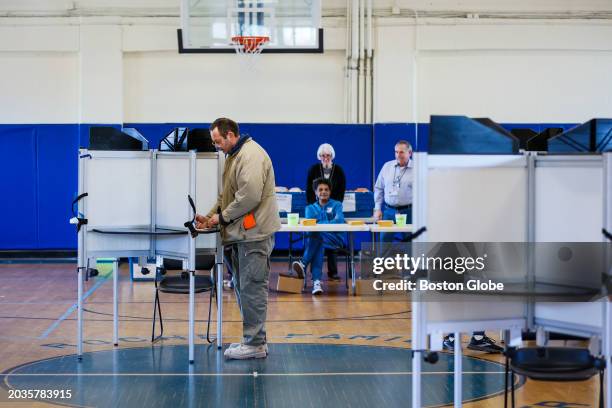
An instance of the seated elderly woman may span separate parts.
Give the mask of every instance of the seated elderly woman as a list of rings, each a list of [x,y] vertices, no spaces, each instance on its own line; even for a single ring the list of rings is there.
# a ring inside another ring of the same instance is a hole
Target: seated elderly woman
[[[292,264],[293,269],[299,277],[303,276],[308,265],[310,265],[313,284],[312,295],[322,294],[321,279],[324,253],[324,249],[334,249],[344,247],[344,242],[341,233],[335,232],[315,232],[313,233],[308,233],[306,243],[304,255],[301,261],[297,261]],[[307,206],[305,210],[305,214],[306,218],[316,219],[318,224],[340,224],[345,222],[342,210],[342,203],[330,198],[332,187],[331,183],[328,179],[322,178],[314,179],[313,186],[317,199],[316,202]]]

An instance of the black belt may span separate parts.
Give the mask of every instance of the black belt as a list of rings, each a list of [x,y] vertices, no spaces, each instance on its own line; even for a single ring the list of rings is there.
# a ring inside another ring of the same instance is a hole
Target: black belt
[[[386,203],[384,203],[386,207],[388,207],[398,211],[402,211],[404,210],[411,209],[412,205],[412,204],[407,205],[403,206],[393,206]]]

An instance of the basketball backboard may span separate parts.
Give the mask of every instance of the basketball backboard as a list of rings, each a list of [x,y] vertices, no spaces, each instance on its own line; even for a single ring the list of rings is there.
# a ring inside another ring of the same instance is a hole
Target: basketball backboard
[[[234,36],[263,36],[270,38],[262,52],[266,53],[323,53],[323,31],[321,27],[321,0],[181,0],[181,28],[178,32],[179,53],[216,53],[235,52],[231,42]]]

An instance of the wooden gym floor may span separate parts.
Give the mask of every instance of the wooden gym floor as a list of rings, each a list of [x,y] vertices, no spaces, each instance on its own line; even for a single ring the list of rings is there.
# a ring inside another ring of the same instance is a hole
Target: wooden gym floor
[[[194,386],[197,392],[205,389],[212,395],[244,396],[242,400],[199,399],[185,390],[188,400],[171,405],[223,406],[281,406],[326,405],[324,401],[346,401],[345,406],[358,406],[360,393],[382,371],[395,371],[382,384],[397,382],[397,388],[407,392],[410,376],[409,358],[411,317],[409,302],[392,299],[348,296],[343,282],[324,282],[325,293],[321,296],[282,294],[270,291],[267,328],[271,354],[268,359],[229,366],[205,340],[208,294],[197,295],[196,326],[197,341],[196,370],[201,379],[221,378],[222,382]],[[100,403],[78,398],[62,402],[69,405],[104,406],[106,379],[97,379],[99,387],[87,389],[84,382],[59,382],[63,368],[75,366],[76,316],[76,273],[74,264],[28,264],[0,264],[0,374],[0,407],[49,406],[47,402],[10,399],[11,389],[34,388],[61,389],[72,386],[71,393],[100,392]],[[166,338],[151,348],[151,321],[154,290],[152,282],[131,282],[127,265],[122,264],[120,279],[120,351],[112,351],[112,283],[108,269],[86,283],[85,290],[89,295],[84,308],[87,368],[93,370],[114,359],[124,362],[127,370],[133,371],[151,355],[161,360],[159,353],[168,350],[164,358],[184,371],[186,364],[187,296],[161,294]],[[595,407],[599,390],[597,379],[581,383],[547,383],[518,379],[517,407],[553,407],[564,408]],[[467,366],[491,375],[463,376],[466,407],[503,407],[503,369],[501,356],[467,351]],[[424,382],[424,398],[432,407],[452,403],[452,365],[452,355],[444,353],[440,359],[445,369],[435,368]],[[224,343],[239,341],[241,330],[240,314],[230,290],[224,293]],[[244,385],[244,372],[252,383],[252,371],[291,373],[294,367],[298,371],[316,370],[295,384],[291,382],[295,372],[274,383],[269,376],[260,386]],[[38,382],[20,382],[16,373],[39,370]],[[270,287],[275,287],[278,272],[287,269],[287,262],[273,262]],[[159,396],[125,394],[123,405],[133,404]],[[164,377],[156,378],[149,395],[164,389]],[[148,390],[147,385],[136,382],[126,390]],[[280,401],[269,395],[255,395],[259,390],[284,397]],[[111,385],[123,381],[125,377],[111,375]],[[385,405],[394,407],[397,400],[390,398]],[[365,370],[372,375],[355,379]],[[229,381],[239,375],[243,382]],[[214,321],[210,332],[216,334]],[[377,398],[384,402],[385,394]],[[390,387],[389,396],[396,392]]]

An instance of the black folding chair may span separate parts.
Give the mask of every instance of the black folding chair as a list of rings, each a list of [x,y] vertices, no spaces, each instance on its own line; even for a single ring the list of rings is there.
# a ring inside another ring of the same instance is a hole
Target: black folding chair
[[[173,274],[165,277],[167,270],[182,269],[182,264],[178,261],[165,261],[163,267],[157,268],[155,283],[155,296],[152,335],[151,340],[153,343],[163,337],[163,322],[159,292],[175,294],[189,295],[189,272],[183,271],[179,274]],[[207,324],[207,340],[210,344],[214,341],[209,338],[212,304],[212,300],[215,294],[215,280],[209,275],[199,275],[195,274],[195,294],[199,293],[210,292],[208,317]],[[196,258],[196,270],[213,270],[215,263],[215,255],[198,255]],[[160,334],[155,337],[156,319],[157,314],[159,314]]]
[[[533,380],[544,381],[585,381],[599,373],[600,381],[599,407],[604,408],[604,373],[606,366],[606,362],[604,358],[592,356],[589,349],[564,347],[544,347],[522,348],[509,347],[505,352],[506,359],[505,370],[504,408],[507,408],[508,381],[511,381],[511,407],[515,408],[515,393],[514,374],[522,375]]]

